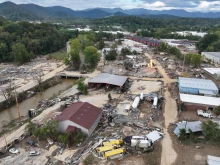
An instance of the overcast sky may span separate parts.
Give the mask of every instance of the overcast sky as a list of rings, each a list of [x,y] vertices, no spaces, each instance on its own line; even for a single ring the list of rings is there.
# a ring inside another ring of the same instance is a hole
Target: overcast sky
[[[100,7],[107,8],[117,8],[119,7],[123,9],[140,8],[142,8],[154,10],[159,10],[180,9],[184,9],[188,11],[199,11],[206,12],[211,11],[215,12],[220,11],[220,0],[219,1],[213,0],[157,0],[159,1],[151,0],[12,0],[10,1],[18,4],[25,3],[32,3],[37,4],[43,6],[58,6],[56,5],[67,7],[76,10],[80,10],[90,8]],[[0,0],[1,3],[6,1],[4,0]]]

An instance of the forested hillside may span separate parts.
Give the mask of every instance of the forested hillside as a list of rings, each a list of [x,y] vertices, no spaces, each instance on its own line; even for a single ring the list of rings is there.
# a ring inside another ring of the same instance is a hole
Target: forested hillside
[[[2,18],[0,18],[0,61],[3,62],[7,61],[8,62],[13,61],[21,63],[27,62],[28,61],[36,55],[41,55],[56,51],[64,47],[67,39],[65,35],[56,28],[55,26],[47,24],[33,24],[26,22],[22,22],[16,23],[7,21]]]
[[[107,26],[122,25],[125,29],[129,31],[134,32],[139,29],[144,29],[148,30],[162,28],[166,28],[166,30],[170,32],[173,31],[178,31],[182,30],[184,31],[188,30],[193,31],[191,30],[200,31],[207,31],[211,29],[220,28],[220,19],[215,19],[195,18],[146,18],[142,18],[135,16],[129,16],[125,17],[112,17],[99,19],[91,20],[84,20],[84,23],[91,24],[97,29],[101,26]]]
[[[204,51],[211,52],[215,52],[220,51],[220,30],[215,30],[217,31],[212,31],[212,32],[204,36],[205,37],[201,39],[200,42],[197,43],[197,47],[199,51],[199,53],[203,52]]]

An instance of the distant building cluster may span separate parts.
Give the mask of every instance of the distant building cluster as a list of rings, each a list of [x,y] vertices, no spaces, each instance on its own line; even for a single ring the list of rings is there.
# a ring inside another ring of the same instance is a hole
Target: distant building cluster
[[[189,35],[195,36],[204,37],[207,33],[206,32],[202,32],[190,31],[182,31],[178,32],[172,32],[172,34],[177,33],[178,35],[185,36],[191,36]]]
[[[137,42],[150,46],[155,47],[159,47],[162,42],[162,41],[151,38],[136,36],[131,36],[130,39]]]

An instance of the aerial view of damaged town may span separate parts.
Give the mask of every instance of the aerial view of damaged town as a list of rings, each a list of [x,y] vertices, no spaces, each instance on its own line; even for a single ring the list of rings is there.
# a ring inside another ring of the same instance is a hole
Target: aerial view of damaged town
[[[220,1],[214,0],[86,0],[0,0],[0,165],[220,165]]]

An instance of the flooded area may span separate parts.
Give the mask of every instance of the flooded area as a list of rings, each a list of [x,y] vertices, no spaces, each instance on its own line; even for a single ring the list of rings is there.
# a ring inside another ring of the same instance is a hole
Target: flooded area
[[[39,101],[42,100],[48,99],[57,95],[62,91],[66,89],[71,86],[73,86],[76,80],[74,79],[62,79],[61,83],[54,86],[46,90],[42,93],[41,94],[39,93],[34,96],[19,103],[20,115],[22,116],[27,115],[28,110],[32,108],[36,108],[38,104]],[[18,118],[18,112],[16,106],[16,104],[8,109],[4,110],[0,112],[0,131],[4,124],[8,124],[11,121],[17,118]]]

